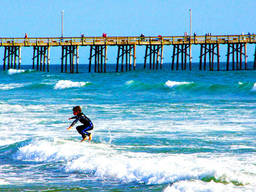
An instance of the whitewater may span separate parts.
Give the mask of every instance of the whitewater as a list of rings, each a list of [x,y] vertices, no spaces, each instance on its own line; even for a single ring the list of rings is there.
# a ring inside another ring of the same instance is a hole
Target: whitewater
[[[86,73],[86,66],[77,74],[60,73],[55,66],[49,73],[35,71],[25,68],[19,70],[13,69],[0,72],[0,191],[152,191],[175,192],[231,192],[235,191],[248,192],[256,191],[256,86],[255,71],[222,71],[216,72],[196,71],[171,71],[167,69],[158,71],[138,70],[125,73]],[[83,111],[94,123],[93,142],[80,142],[81,137],[74,128],[68,131],[67,129],[71,123],[68,118],[72,116],[72,107],[80,104]]]

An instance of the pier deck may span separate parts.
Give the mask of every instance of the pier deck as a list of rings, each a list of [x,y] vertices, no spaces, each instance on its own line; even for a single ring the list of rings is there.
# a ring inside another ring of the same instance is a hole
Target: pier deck
[[[112,46],[121,45],[148,45],[152,44],[161,45],[167,45],[190,44],[206,44],[204,43],[213,44],[244,43],[256,43],[256,35],[217,35],[215,36],[211,35],[206,36],[160,36],[142,37],[138,36],[130,37],[120,37],[122,36],[115,37],[62,37],[41,37],[33,38],[35,37],[27,38],[0,38],[0,46],[22,46],[20,47],[27,46],[62,46],[73,45],[79,46],[102,45]]]

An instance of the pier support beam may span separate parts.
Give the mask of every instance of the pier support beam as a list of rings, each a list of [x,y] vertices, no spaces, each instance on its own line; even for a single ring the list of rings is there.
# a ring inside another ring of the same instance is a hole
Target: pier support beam
[[[73,45],[64,45],[66,46],[62,46],[62,50],[61,65],[61,72],[63,72],[67,73],[68,71],[68,62],[69,64],[69,71],[70,73],[74,73],[75,71],[75,64],[76,66],[76,73],[78,73],[79,57],[79,46]]]
[[[162,69],[163,65],[163,45],[155,45],[149,44],[151,45],[146,45],[146,48],[144,60],[144,69],[146,69],[147,62],[148,56],[149,58],[149,69],[158,70],[160,66],[160,69]]]
[[[33,60],[32,69],[39,71],[45,71],[49,72],[50,57],[49,56],[50,50],[49,46],[34,46],[33,49],[33,55],[32,62]]]
[[[255,48],[254,59],[254,65],[253,69],[256,70],[256,46],[255,44]]]
[[[15,69],[20,69],[21,63],[21,47],[19,46],[5,46],[4,49],[3,67],[3,70],[10,69],[10,68]]]
[[[89,66],[89,72],[93,71],[92,70],[92,64],[94,60],[94,72],[103,73],[101,72],[106,72],[107,56],[107,46],[105,45],[91,45],[90,48]]]
[[[226,69],[227,71],[230,70],[230,58],[232,55],[232,70],[247,70],[247,44],[245,43],[228,43],[227,52],[227,60]],[[243,61],[243,55],[244,57],[244,62]],[[244,64],[244,68],[243,65],[243,63]]]
[[[118,45],[117,61],[116,66],[116,72],[121,72],[135,70],[136,68],[136,45]],[[120,70],[119,68],[119,64],[121,64]],[[124,65],[125,63],[125,67]]]
[[[217,71],[221,70],[220,69],[220,63],[219,44],[210,44],[206,43],[199,46],[201,46],[200,50],[200,54],[199,58],[200,58],[199,70],[207,70],[207,56],[208,58],[209,70],[211,71],[215,70],[214,67],[214,60],[216,56],[217,62]],[[204,59],[204,65],[203,62],[203,57]]]
[[[189,70],[192,70],[192,65],[190,57],[190,53],[191,45],[189,44],[175,44],[177,45],[173,45],[173,50],[172,61],[171,70],[174,70],[175,66],[175,59],[176,61],[176,70],[179,70],[179,61],[181,61],[181,70],[186,70],[187,68],[187,61],[189,61]]]

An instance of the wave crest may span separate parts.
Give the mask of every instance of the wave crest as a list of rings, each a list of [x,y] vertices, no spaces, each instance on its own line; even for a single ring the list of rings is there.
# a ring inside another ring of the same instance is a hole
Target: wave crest
[[[77,87],[82,87],[89,83],[90,82],[74,82],[70,80],[60,80],[55,84],[54,89],[63,89]]]
[[[18,69],[9,69],[8,72],[9,76],[10,75],[22,73],[26,72],[24,71],[26,70]]]
[[[194,83],[192,82],[183,82],[171,81],[169,80],[165,82],[165,86],[171,88],[179,86],[188,85],[190,85]]]

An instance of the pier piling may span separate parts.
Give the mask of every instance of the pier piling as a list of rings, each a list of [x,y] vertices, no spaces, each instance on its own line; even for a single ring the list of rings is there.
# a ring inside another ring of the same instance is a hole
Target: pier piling
[[[217,69],[219,72],[220,68],[220,64],[219,57],[220,59],[219,50],[219,44],[214,44],[216,43],[210,44],[204,43],[206,44],[201,44],[200,51],[200,57],[199,55],[200,61],[199,70],[206,70],[207,68],[207,56],[208,58],[208,62],[209,66],[208,69],[211,71],[215,70],[214,69],[214,58],[217,57]],[[202,68],[202,59],[204,56],[204,64]]]
[[[101,72],[106,72],[107,56],[107,46],[105,45],[91,45],[90,48],[89,65],[89,72],[91,72],[92,67],[92,63],[94,59],[94,72],[103,73]]]
[[[254,60],[254,70],[256,70],[256,45],[255,47]]]
[[[189,70],[193,69],[192,68],[192,66],[190,58],[190,48],[191,48],[190,44],[176,44],[178,45],[173,45],[173,50],[172,61],[171,70],[174,70],[175,62],[175,58],[176,60],[176,70],[179,70],[179,62],[181,59],[181,70],[186,70],[187,68],[187,59],[189,59]]]
[[[49,53],[50,49],[49,46],[33,46],[33,48],[32,69],[39,71],[45,71],[49,72],[49,63],[50,65]],[[36,64],[36,68],[35,66]]]
[[[162,69],[163,61],[163,45],[153,45],[151,44],[146,46],[144,61],[144,67],[146,70],[147,60],[149,56],[149,69],[158,70],[159,68]]]
[[[69,71],[70,73],[74,73],[75,71],[75,64],[76,66],[76,73],[78,73],[79,57],[79,46],[75,45],[64,45],[63,47],[62,45],[62,49],[61,66],[61,72],[65,72],[66,74],[68,71],[68,62],[69,64]]]
[[[227,58],[226,70],[228,71],[229,69],[230,56],[232,56],[232,70],[247,70],[247,44],[245,43],[228,43]],[[243,61],[243,55],[244,57],[244,62]],[[243,65],[243,63],[244,64],[244,68]]]
[[[116,72],[119,72],[119,64],[121,64],[121,66],[120,72],[135,70],[136,68],[136,55],[135,57],[136,49],[136,45],[118,45],[117,61],[116,66]],[[121,63],[120,62],[121,59]],[[125,66],[123,65],[125,64]],[[125,60],[125,63],[124,62]]]
[[[14,69],[20,69],[21,65],[21,47],[19,46],[5,46],[4,49],[3,67],[3,70]],[[6,66],[7,64],[7,68]]]

